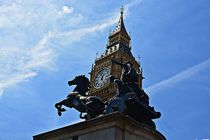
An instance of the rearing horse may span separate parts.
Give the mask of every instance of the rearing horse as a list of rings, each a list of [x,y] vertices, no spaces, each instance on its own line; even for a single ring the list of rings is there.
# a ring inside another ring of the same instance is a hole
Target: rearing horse
[[[73,85],[77,85],[76,86],[73,91],[73,92],[68,95],[67,98],[55,104],[55,108],[56,107],[58,111],[58,115],[60,116],[63,114],[61,113],[67,110],[61,107],[63,105],[70,108],[74,108],[80,112],[80,118],[84,119],[88,119],[93,118],[99,115],[103,114],[105,108],[105,104],[104,103],[99,97],[93,96],[87,96],[87,94],[86,94],[89,89],[90,85],[89,79],[83,75],[79,75],[81,76],[76,76],[74,80],[68,81],[69,86]],[[83,116],[82,117],[82,113],[87,113]]]

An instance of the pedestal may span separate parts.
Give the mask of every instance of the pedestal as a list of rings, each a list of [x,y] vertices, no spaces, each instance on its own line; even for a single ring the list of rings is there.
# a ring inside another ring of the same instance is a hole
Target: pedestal
[[[127,116],[122,115],[118,113],[114,113],[112,114],[106,115],[98,118],[86,121],[81,122],[61,128],[47,132],[33,136],[33,140],[166,140],[166,139],[161,133],[156,130],[153,129],[148,126],[138,122]]]

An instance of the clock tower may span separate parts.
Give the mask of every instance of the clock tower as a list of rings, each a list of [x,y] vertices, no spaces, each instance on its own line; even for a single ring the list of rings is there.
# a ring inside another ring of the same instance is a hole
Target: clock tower
[[[130,62],[138,73],[139,74],[138,79],[138,84],[140,89],[142,89],[142,78],[143,80],[142,71],[140,65],[136,60],[132,54],[131,51],[131,39],[125,28],[123,17],[123,9],[122,7],[120,18],[114,31],[109,35],[108,40],[108,41],[105,52],[98,58],[97,57],[90,73],[90,79],[91,85],[89,93],[90,96],[98,96],[102,98],[105,101],[113,97],[116,93],[116,89],[114,83],[110,83],[109,79],[110,75],[113,75],[120,79],[122,68],[122,67],[112,62],[111,59],[123,63]]]

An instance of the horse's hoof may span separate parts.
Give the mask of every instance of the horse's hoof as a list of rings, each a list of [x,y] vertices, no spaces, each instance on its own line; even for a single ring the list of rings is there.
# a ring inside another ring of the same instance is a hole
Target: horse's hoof
[[[59,111],[58,114],[60,116],[63,114]]]

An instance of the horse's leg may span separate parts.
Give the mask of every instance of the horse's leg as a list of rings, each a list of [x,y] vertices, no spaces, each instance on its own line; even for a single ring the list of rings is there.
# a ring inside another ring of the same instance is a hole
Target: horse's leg
[[[66,101],[62,100],[64,101],[59,102],[55,104],[55,108],[56,108],[61,111],[64,112],[62,111],[67,111],[63,108],[61,108],[63,104],[64,106]]]
[[[66,109],[62,108],[62,105],[65,105],[67,101],[66,99],[63,100],[55,104],[55,108],[57,108],[58,114],[60,116],[63,114],[61,113],[66,111]]]
[[[56,102],[55,107],[57,110],[58,115],[61,116],[62,115],[61,110],[61,106],[63,105],[59,103],[61,102],[57,103]]]

